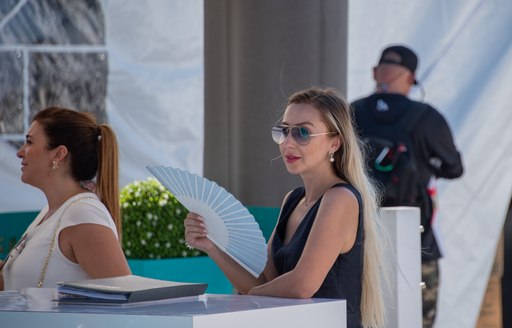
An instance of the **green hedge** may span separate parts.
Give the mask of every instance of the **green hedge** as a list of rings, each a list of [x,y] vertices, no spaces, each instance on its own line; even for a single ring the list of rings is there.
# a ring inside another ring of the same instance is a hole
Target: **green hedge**
[[[120,193],[120,197],[123,228],[122,244],[126,257],[130,259],[142,259],[146,258],[153,259],[188,257],[202,255],[199,251],[188,249],[185,244],[184,235],[184,226],[183,222],[188,212],[185,207],[178,202],[174,196],[155,179],[150,178],[144,181],[136,181],[125,186]]]

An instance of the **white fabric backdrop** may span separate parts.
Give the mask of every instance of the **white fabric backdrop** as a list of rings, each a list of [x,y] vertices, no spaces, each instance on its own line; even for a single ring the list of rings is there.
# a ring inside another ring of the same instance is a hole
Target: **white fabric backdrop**
[[[392,0],[386,1],[366,0],[362,1],[351,1],[349,5],[348,98],[352,100],[371,92],[374,88],[371,69],[376,63],[383,47],[390,43],[406,43],[416,50],[420,58],[418,76],[426,92],[425,101],[434,105],[443,113],[454,131],[456,142],[462,152],[465,166],[465,174],[460,180],[440,182],[440,213],[438,221],[446,255],[441,263],[441,286],[437,327],[455,328],[459,327],[470,328],[475,326],[494,256],[496,246],[511,196],[512,176],[512,129],[508,128],[512,120],[512,99],[510,95],[512,56],[512,2],[505,0],[474,0],[426,1]],[[420,99],[421,93],[417,90],[410,95]]]
[[[187,169],[202,174],[203,151],[203,2],[199,0],[103,0],[106,30],[106,46],[109,64],[109,76],[107,96],[107,113],[109,122],[117,133],[120,149],[120,182],[122,186],[136,179],[145,179],[151,175],[144,167],[149,164],[165,164]],[[0,212],[38,210],[45,204],[44,195],[38,190],[19,181],[21,162],[16,156],[16,150],[0,139]]]
[[[121,183],[125,184],[134,179],[140,179],[151,175],[144,167],[149,164],[164,164],[187,169],[202,174],[203,150],[203,4],[201,0],[157,0],[146,1],[132,0],[105,0],[105,17],[107,24],[107,44],[110,66],[107,104],[110,122],[115,128],[118,135],[121,152]]]

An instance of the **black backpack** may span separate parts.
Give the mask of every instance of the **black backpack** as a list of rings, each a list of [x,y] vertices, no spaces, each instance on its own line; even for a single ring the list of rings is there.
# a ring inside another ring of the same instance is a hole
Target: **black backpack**
[[[384,194],[382,206],[417,206],[420,201],[421,186],[418,181],[418,170],[412,142],[412,132],[426,109],[426,104],[412,103],[420,105],[405,109],[400,119],[393,123],[379,123],[373,116],[373,111],[367,106],[356,109],[356,121],[367,148],[367,163],[370,175],[376,180]]]

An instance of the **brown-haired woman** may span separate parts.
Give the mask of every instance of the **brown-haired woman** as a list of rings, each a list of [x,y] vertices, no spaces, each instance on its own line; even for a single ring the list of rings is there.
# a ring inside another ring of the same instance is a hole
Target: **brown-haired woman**
[[[118,187],[118,149],[115,134],[109,126],[104,124],[98,125],[92,115],[62,108],[48,108],[36,114],[26,136],[26,141],[16,155],[21,159],[22,171],[21,180],[39,189],[45,194],[48,204],[39,214],[28,228],[18,244],[4,261],[0,274],[0,289],[20,289],[30,287],[55,287],[58,281],[64,281],[127,275],[131,273],[120,244],[121,228]],[[91,182],[96,177],[96,183]]]

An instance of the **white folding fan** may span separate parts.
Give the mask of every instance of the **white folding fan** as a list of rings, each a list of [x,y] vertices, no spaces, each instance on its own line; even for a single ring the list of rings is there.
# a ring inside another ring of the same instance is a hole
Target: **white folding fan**
[[[181,169],[156,165],[149,165],[145,167],[190,211],[203,216],[208,232],[207,237],[222,250],[254,276],[258,277],[265,267],[267,260],[267,251],[266,242],[260,229],[252,214],[231,194],[216,183],[198,175]]]

